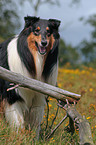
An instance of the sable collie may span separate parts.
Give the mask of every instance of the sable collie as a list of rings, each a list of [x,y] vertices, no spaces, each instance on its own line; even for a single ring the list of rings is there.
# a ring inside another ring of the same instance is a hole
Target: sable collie
[[[0,66],[17,73],[19,73],[27,77],[36,79],[47,83],[52,85],[56,85],[57,76],[58,62],[58,55],[59,35],[58,30],[60,23],[60,21],[55,19],[51,19],[47,20],[36,17],[34,17],[28,16],[24,18],[25,22],[25,24],[24,28],[19,35],[9,39],[1,44],[0,45]],[[44,95],[35,91],[26,88],[20,87],[13,89],[15,90],[6,91],[8,90],[6,89],[11,87],[9,82],[0,79],[0,92],[1,98],[5,100],[5,117],[10,126],[16,126],[16,128],[23,128],[26,124],[30,124],[31,127],[35,126],[37,129],[37,135],[39,135],[40,128],[40,124],[43,117],[44,107],[46,103],[46,95]]]

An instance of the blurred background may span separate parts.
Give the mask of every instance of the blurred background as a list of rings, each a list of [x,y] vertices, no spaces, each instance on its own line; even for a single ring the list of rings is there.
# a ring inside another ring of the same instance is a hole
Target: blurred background
[[[30,15],[31,16],[35,16],[46,19],[53,18],[61,20],[61,25],[59,30],[60,32],[61,40],[60,38],[59,57],[59,66],[62,67],[66,64],[70,65],[73,68],[79,68],[83,65],[85,65],[89,67],[94,67],[95,69],[96,61],[96,0],[44,0],[16,0],[18,1],[10,0],[0,0],[0,42],[1,42],[16,34],[19,34],[22,29],[23,29],[24,25],[24,16]]]

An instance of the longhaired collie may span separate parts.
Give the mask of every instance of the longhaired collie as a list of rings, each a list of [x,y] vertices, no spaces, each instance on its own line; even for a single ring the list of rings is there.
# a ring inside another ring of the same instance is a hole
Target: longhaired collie
[[[52,85],[56,85],[57,78],[58,62],[58,55],[59,35],[58,30],[60,23],[60,21],[55,19],[48,19],[50,20],[41,19],[38,17],[34,17],[28,16],[24,18],[25,22],[25,24],[24,28],[19,35],[9,39],[6,41],[0,44],[0,66],[17,73],[19,73],[27,77],[36,79],[41,81]],[[37,92],[26,88],[20,87],[14,89],[9,91],[6,89],[11,87],[9,82],[0,79],[0,95],[5,101],[5,117],[10,126],[16,126],[16,128],[22,128],[27,124],[29,124],[32,129],[35,125],[37,132],[37,136],[39,136],[40,126],[40,124],[44,114],[44,107],[46,103],[46,95]]]

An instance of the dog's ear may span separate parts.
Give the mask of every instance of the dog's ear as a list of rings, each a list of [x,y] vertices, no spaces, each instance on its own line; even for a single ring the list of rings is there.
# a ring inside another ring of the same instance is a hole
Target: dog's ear
[[[51,25],[53,29],[58,29],[58,28],[60,25],[61,21],[54,19],[49,19],[49,25]]]
[[[38,21],[39,19],[39,17],[35,17],[27,16],[28,17],[24,17],[25,22],[25,26],[26,28],[32,25]]]

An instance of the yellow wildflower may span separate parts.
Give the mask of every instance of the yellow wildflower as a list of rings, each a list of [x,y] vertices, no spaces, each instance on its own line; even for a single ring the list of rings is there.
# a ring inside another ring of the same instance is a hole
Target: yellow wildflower
[[[56,115],[52,114],[50,115],[53,117]]]
[[[75,129],[76,134],[79,134],[79,131]]]
[[[93,90],[93,88],[90,88],[89,91],[92,92]]]
[[[85,119],[90,119],[92,117],[88,117]]]
[[[48,99],[51,101],[52,99],[53,98]]]
[[[49,108],[52,107],[51,103],[50,105],[49,103]]]
[[[53,136],[52,138],[49,140],[53,140]]]
[[[68,126],[69,123],[68,122],[64,125],[67,126]]]
[[[50,139],[51,143],[56,141],[54,139],[53,137]]]
[[[54,122],[54,125],[56,125],[56,122]]]
[[[93,68],[91,67],[88,68],[90,69],[88,70],[93,71]]]
[[[60,83],[58,83],[58,87],[60,87],[61,89],[62,85],[61,83]]]

